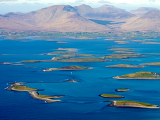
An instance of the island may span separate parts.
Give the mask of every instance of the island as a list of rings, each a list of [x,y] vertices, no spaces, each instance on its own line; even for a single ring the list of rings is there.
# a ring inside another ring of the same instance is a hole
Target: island
[[[139,65],[147,65],[156,66],[160,66],[160,62],[156,62],[152,63],[144,63]]]
[[[60,70],[83,70],[94,69],[91,67],[85,67],[79,66],[73,65],[75,66],[69,66],[57,68],[48,68],[44,70],[42,70],[46,72],[47,71]]]
[[[44,100],[44,101],[49,103],[58,102],[62,100],[54,100],[51,98],[60,98],[65,96],[53,96],[43,95],[39,95],[38,91],[37,93],[38,89],[31,88],[21,84],[26,82],[14,82],[10,84],[12,85],[11,86],[6,88],[6,90],[11,91],[17,91],[24,92],[28,92],[32,98],[40,100]]]
[[[60,98],[65,96],[54,96],[42,95],[38,95],[40,94],[36,91],[29,91],[30,96],[34,99],[43,100],[46,102],[51,103],[55,102],[59,102],[62,100],[53,100],[53,98]]]
[[[108,51],[135,51],[135,49],[129,48],[111,48],[113,49],[108,49]]]
[[[104,57],[104,58],[109,59],[125,59],[130,58],[141,57],[145,57],[141,55],[143,54],[111,54],[109,55]]]
[[[42,60],[24,60],[19,62],[23,63],[35,63],[42,62]]]
[[[126,88],[120,88],[122,89],[117,89],[114,91],[121,92],[130,91],[130,89]]]
[[[153,109],[157,109],[160,107],[158,105],[154,105],[146,103],[133,101],[107,101],[112,103],[107,106],[114,107],[127,107],[140,108],[148,108]]]
[[[119,79],[160,79],[159,75],[160,75],[159,73],[156,73],[143,71],[142,72],[138,72],[124,75],[115,77],[112,78]]]
[[[120,68],[143,68],[145,66],[139,66],[133,65],[123,64],[119,64],[117,65],[105,66],[107,67]]]
[[[124,96],[117,95],[109,94],[103,94],[99,95],[100,97],[107,98],[124,98]]]
[[[76,58],[72,58],[69,56],[65,57],[54,57],[50,60],[28,60],[20,61],[20,63],[31,63],[46,62],[105,62],[109,60],[105,60],[104,57],[98,57],[100,58],[92,57],[88,57]]]

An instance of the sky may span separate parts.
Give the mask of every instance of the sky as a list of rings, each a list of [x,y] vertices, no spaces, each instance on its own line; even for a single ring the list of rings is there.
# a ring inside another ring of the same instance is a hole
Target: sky
[[[77,6],[83,4],[85,4],[91,6],[93,8],[97,8],[103,5],[112,5],[118,8],[124,9],[128,11],[138,9],[140,7],[154,7],[159,9],[160,7],[160,0],[0,0],[0,14],[4,14],[10,12],[20,12],[24,13],[37,10],[43,8],[48,7],[54,5],[66,5]]]

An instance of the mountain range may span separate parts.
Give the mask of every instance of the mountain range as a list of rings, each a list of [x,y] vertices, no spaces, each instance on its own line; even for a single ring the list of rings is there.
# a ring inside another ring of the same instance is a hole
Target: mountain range
[[[154,8],[149,8],[145,7],[130,11],[129,12],[125,10],[117,8],[113,6],[107,5],[102,6],[98,8],[94,9],[87,5],[82,5],[73,7],[69,5],[56,5],[45,8],[27,13],[13,13],[13,12],[2,15],[0,15],[0,29],[2,30],[22,32],[23,31],[41,31],[45,32],[49,31],[64,32],[111,32],[115,31],[119,32],[130,31],[160,31],[160,12],[158,9]]]

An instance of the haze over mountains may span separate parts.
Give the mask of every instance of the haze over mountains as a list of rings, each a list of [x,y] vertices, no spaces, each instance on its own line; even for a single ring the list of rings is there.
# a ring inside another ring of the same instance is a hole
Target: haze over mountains
[[[27,13],[9,13],[0,16],[0,29],[11,31],[19,31],[17,32],[26,31],[47,31],[68,32],[107,32],[116,31],[120,32],[129,31],[160,31],[160,12],[158,9],[154,8],[140,8],[136,10],[127,12],[128,11],[121,9],[113,7],[115,6],[105,5],[96,9],[94,9],[87,5],[82,5],[73,7],[69,5],[56,5],[49,7],[45,8],[35,11]]]

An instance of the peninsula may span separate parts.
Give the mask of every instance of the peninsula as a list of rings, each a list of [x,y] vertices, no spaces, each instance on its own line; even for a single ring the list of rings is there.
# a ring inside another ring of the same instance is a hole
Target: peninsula
[[[123,64],[119,64],[117,65],[105,66],[108,67],[112,67],[115,68],[113,67],[118,68],[141,68],[145,66],[139,66],[133,65]]]
[[[124,75],[115,77],[112,78],[119,79],[160,79],[159,74],[157,73],[143,71],[142,72],[138,72]]]
[[[154,105],[146,103],[139,102],[133,101],[107,101],[112,103],[107,106],[114,107],[127,107],[140,108],[148,108],[153,109],[157,109],[160,107],[158,105]]]

